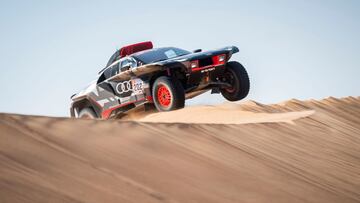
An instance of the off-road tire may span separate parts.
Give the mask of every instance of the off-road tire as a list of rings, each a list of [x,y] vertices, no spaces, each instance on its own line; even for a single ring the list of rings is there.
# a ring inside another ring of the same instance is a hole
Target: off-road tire
[[[227,63],[225,68],[226,68],[224,76],[224,81],[229,83],[233,86],[230,88],[224,88],[220,89],[220,91],[224,98],[228,100],[229,101],[236,101],[240,100],[244,98],[248,95],[250,87],[250,82],[248,74],[246,70],[240,63],[235,61],[232,61]]]
[[[175,78],[173,78],[165,76],[160,76],[162,77],[157,78],[153,84],[152,87],[152,93],[155,106],[158,111],[169,111],[179,109],[184,107],[185,101],[185,96],[184,89],[181,83]]]

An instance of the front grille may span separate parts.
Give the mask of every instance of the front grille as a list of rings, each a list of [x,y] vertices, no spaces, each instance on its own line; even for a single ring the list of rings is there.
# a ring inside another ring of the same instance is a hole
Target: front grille
[[[211,57],[207,57],[209,58],[200,59],[199,62],[199,67],[210,66],[208,65],[213,65],[213,62]]]

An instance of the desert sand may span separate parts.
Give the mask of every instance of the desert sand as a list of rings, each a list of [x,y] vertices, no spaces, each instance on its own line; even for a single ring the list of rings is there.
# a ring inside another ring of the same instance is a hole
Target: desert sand
[[[223,202],[360,202],[360,97],[350,97],[339,99],[331,97],[320,101],[313,100],[305,101],[291,100],[280,104],[266,105],[251,101],[238,104],[230,103],[214,106],[195,106],[168,113],[141,113],[128,115],[121,120],[88,120],[7,114],[0,114],[0,202],[92,202],[96,203],[125,202]]]

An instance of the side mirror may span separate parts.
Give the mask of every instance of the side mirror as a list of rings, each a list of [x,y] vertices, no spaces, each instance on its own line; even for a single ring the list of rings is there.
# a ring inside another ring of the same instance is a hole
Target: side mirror
[[[192,52],[194,53],[202,52],[202,49],[197,49]]]

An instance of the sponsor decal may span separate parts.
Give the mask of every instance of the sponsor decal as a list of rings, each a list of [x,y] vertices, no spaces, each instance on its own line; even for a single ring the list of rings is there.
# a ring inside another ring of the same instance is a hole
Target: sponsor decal
[[[140,79],[135,79],[133,80],[132,81],[133,93],[136,94],[141,94],[143,93],[144,85],[143,81]]]
[[[201,70],[201,73],[209,72],[215,70],[215,67],[212,68]]]
[[[127,92],[132,91],[132,86],[131,81],[122,81],[124,82],[119,82],[116,86],[116,90],[118,94],[127,93]]]
[[[142,80],[140,79],[136,79],[132,80],[120,82],[116,85],[116,92],[119,94],[128,93],[126,92],[131,92],[135,94],[142,94],[143,92],[143,88],[144,84]]]

